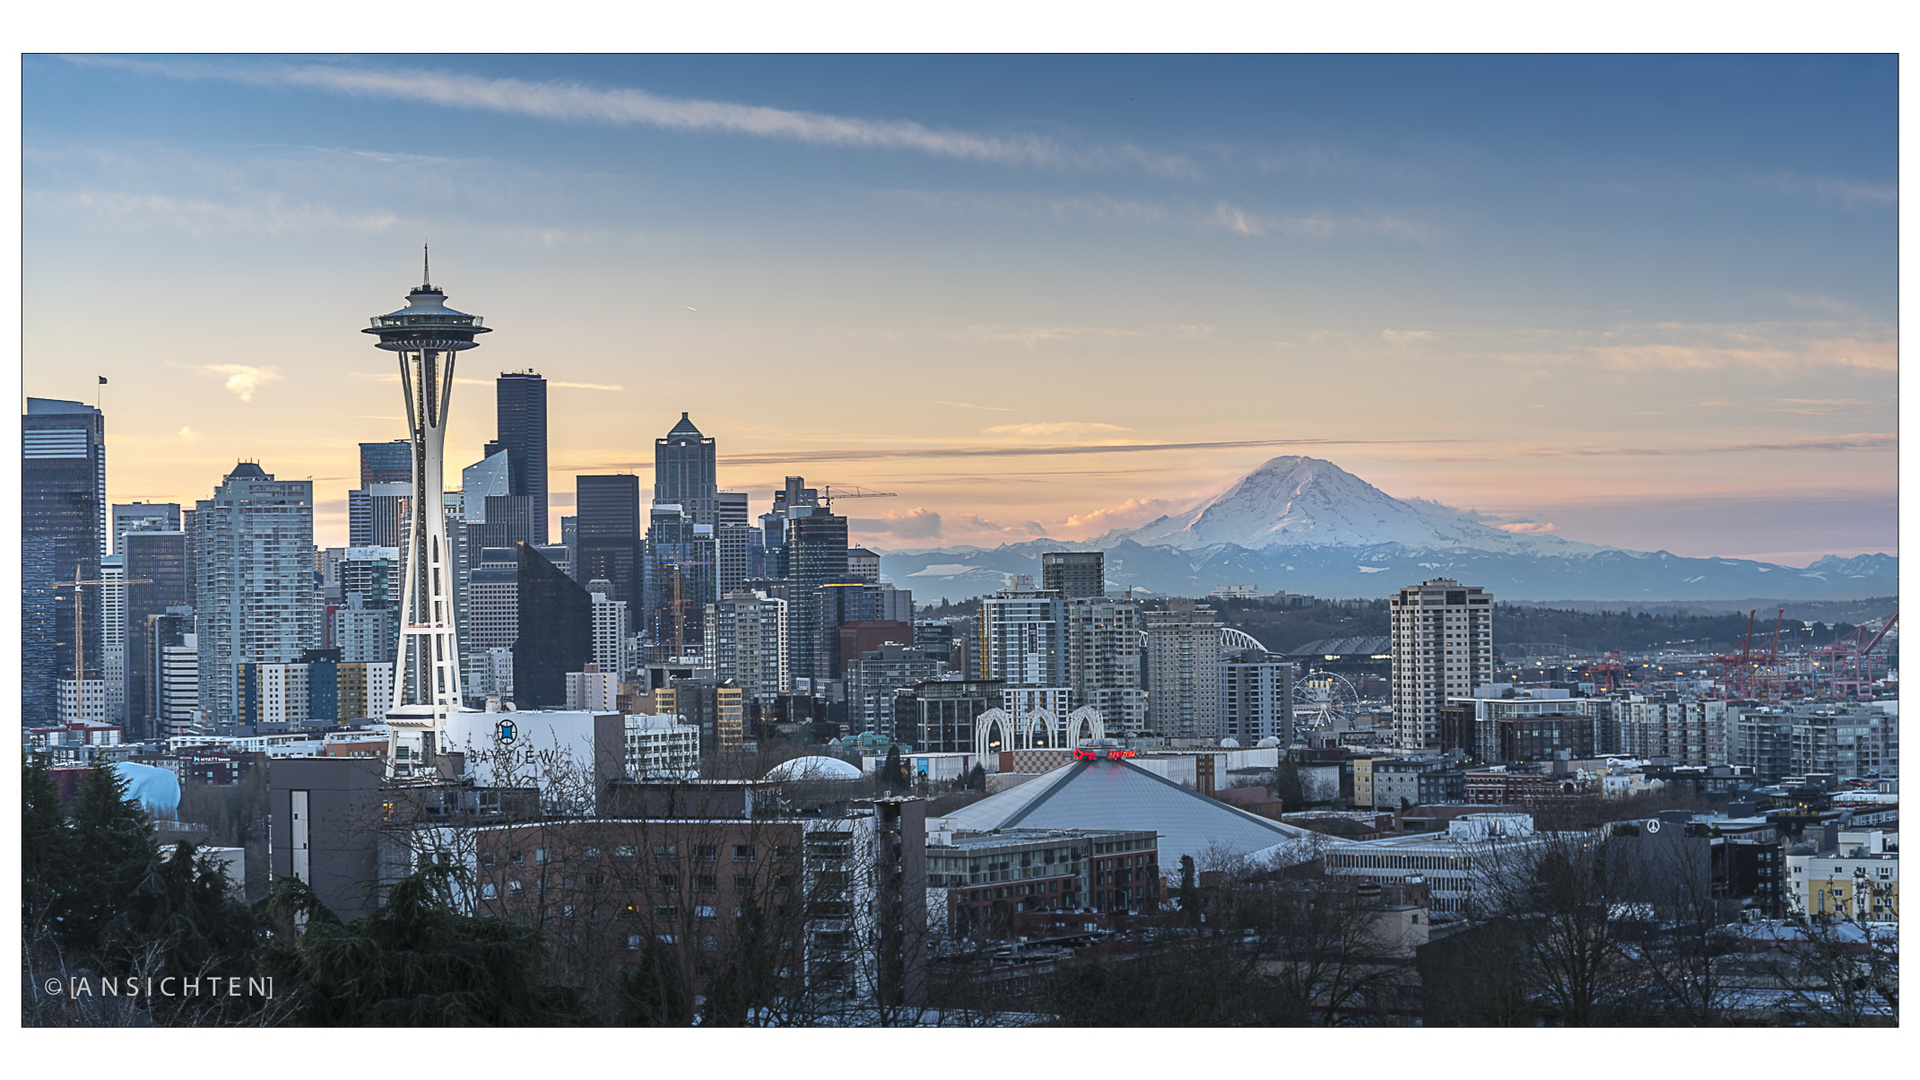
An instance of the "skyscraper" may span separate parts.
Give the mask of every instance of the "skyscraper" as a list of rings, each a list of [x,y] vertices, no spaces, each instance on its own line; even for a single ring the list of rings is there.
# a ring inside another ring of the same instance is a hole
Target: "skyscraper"
[[[717,481],[715,440],[704,436],[683,411],[682,416],[665,437],[656,440],[654,502],[679,504],[694,523],[716,525]]]
[[[1492,682],[1492,598],[1479,587],[1465,587],[1453,579],[1437,578],[1401,590],[1389,599],[1392,650],[1393,722],[1396,743],[1401,749],[1420,750],[1438,742],[1438,714],[1449,698],[1469,698],[1477,687]]]
[[[768,701],[791,690],[787,664],[788,606],[785,600],[743,590],[729,593],[720,600],[705,607],[704,642],[706,661],[718,679],[731,680],[751,698]]]
[[[625,661],[625,646],[628,635],[628,609],[626,601],[614,598],[611,583],[603,579],[591,579],[587,586],[592,604],[592,661],[600,672],[622,678],[628,673]]]
[[[104,419],[99,409],[72,401],[29,398],[23,420],[21,549],[23,597],[21,651],[22,722],[29,724],[53,723],[57,716],[58,680],[74,672],[72,588],[57,588],[56,581],[99,580],[100,560],[107,552]],[[101,671],[101,639],[98,619],[83,626],[85,668],[93,678]],[[83,604],[97,611],[99,586],[84,586]]]
[[[593,660],[591,595],[537,550],[524,543],[517,546],[517,635],[513,648],[514,701],[519,708],[565,708],[567,673],[585,671],[585,665]]]
[[[200,672],[199,705],[214,722],[231,721],[238,717],[237,670],[243,663],[284,663],[296,661],[315,639],[312,481],[278,481],[255,463],[243,462],[235,466],[210,498],[196,505],[196,627]]]
[[[509,451],[509,494],[530,496],[533,501],[533,543],[545,546],[549,537],[549,508],[547,430],[547,384],[539,374],[530,369],[524,372],[502,372],[496,381],[497,403],[497,439],[487,445],[485,453],[488,457],[503,449]]]
[[[789,670],[791,678],[828,678],[816,665],[819,620],[818,589],[825,582],[847,576],[847,519],[809,506],[787,507],[787,553],[789,589]]]
[[[155,619],[174,608],[187,605],[189,569],[184,532],[176,531],[132,531],[120,539],[128,579],[127,594],[127,739],[134,740],[170,734],[159,724],[164,716],[156,686],[151,681],[153,645],[151,635]]]
[[[1086,552],[1051,552],[1042,554],[1042,587],[1055,590],[1068,600],[1086,597],[1102,598],[1105,594],[1104,553],[1098,551]]]
[[[1108,733],[1145,731],[1147,698],[1140,685],[1140,640],[1138,604],[1130,600],[1086,596],[1066,601],[1067,685],[1071,688],[1073,707],[1089,706],[1099,710]]]
[[[572,552],[578,580],[604,579],[612,585],[612,599],[627,603],[630,613],[642,607],[644,578],[641,572],[643,547],[639,478],[631,474],[610,475],[581,475],[576,478],[576,532],[578,547]]]
[[[1173,738],[1210,739],[1217,737],[1218,711],[1218,668],[1221,651],[1221,625],[1211,607],[1188,598],[1169,598],[1162,610],[1144,612],[1148,654],[1148,727],[1157,734]]]
[[[749,516],[748,495],[744,492],[717,492],[716,499],[715,540],[716,552],[716,592],[720,598],[739,588],[752,574],[750,554],[753,532]]]
[[[137,501],[125,504],[113,504],[111,515],[112,523],[113,553],[121,553],[124,549],[124,537],[130,531],[177,531],[181,529],[181,506],[177,503],[150,503]]]
[[[1021,687],[1067,687],[1067,650],[1065,603],[1054,590],[1005,589],[991,597],[982,598],[979,619],[979,677]]]
[[[705,606],[718,598],[714,584],[716,561],[712,526],[695,523],[678,504],[656,504],[650,509],[645,551],[645,633],[654,646],[654,659],[678,657],[703,640]]]
[[[364,488],[380,483],[411,484],[412,445],[408,439],[398,439],[388,442],[359,444],[360,460],[360,486]]]

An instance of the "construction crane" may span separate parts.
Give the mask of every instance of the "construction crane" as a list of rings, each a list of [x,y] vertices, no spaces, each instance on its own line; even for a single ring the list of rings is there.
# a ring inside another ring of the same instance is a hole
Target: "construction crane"
[[[672,585],[674,598],[672,602],[674,629],[674,651],[669,661],[678,661],[684,653],[684,642],[685,606],[691,602],[684,597],[681,570],[682,566],[712,566],[716,564],[711,560],[685,560],[664,563],[672,567]]]
[[[1582,673],[1592,679],[1598,692],[1608,692],[1626,686],[1626,669],[1622,661],[1619,650],[1613,650],[1603,660],[1585,668]]]
[[[84,716],[84,658],[83,617],[84,601],[81,587],[88,586],[151,584],[153,579],[129,579],[81,580],[76,577],[76,581],[51,583],[57,588],[73,587],[74,618],[75,700],[78,711]]]
[[[860,498],[876,498],[897,497],[897,493],[874,491],[851,485],[842,485],[843,494],[836,497],[845,499]],[[823,485],[822,505],[830,514],[832,509],[832,501],[835,497],[833,485]]]

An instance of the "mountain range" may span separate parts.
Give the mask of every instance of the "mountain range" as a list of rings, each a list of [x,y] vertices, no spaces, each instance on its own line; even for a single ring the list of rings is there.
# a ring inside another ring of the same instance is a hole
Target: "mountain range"
[[[1042,539],[997,547],[880,552],[883,576],[926,602],[936,596],[956,599],[996,592],[1015,573],[1039,574],[1039,556],[1046,551],[1104,550],[1109,588],[1194,597],[1226,585],[1255,585],[1263,595],[1281,591],[1329,597],[1375,597],[1431,577],[1450,577],[1486,588],[1501,600],[1685,601],[1742,598],[1841,599],[1897,593],[1897,557],[1880,554],[1824,558],[1803,569],[1745,559],[1682,557],[1665,551],[1642,552],[1493,527],[1482,516],[1421,499],[1396,499],[1327,460],[1283,455],[1267,462],[1193,510],[1077,543]]]

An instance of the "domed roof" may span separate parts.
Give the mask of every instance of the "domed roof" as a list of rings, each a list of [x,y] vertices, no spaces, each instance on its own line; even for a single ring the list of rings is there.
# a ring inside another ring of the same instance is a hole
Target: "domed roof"
[[[1256,745],[1257,748],[1266,748],[1277,747],[1281,745],[1281,741],[1277,737],[1269,736],[1261,739]]]
[[[1220,739],[1219,747],[1234,749],[1240,748],[1240,744],[1237,738],[1231,737]]]
[[[775,766],[764,775],[763,779],[778,781],[860,780],[863,775],[858,767],[836,758],[821,756],[806,756],[788,760]]]

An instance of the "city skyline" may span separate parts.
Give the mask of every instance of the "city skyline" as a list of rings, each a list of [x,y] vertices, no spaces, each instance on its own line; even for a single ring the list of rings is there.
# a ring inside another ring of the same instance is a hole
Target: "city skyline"
[[[900,493],[845,508],[853,541],[890,550],[1092,536],[1190,506],[1276,454],[1324,456],[1391,493],[1482,510],[1511,528],[1624,547],[1802,563],[1824,554],[1896,553],[1894,61],[1890,58],[1015,58],[436,57],[430,61],[28,57],[25,72],[25,394],[88,401],[104,375],[109,501],[194,502],[244,458],[285,479],[313,478],[320,546],[343,544],[358,444],[403,436],[392,375],[356,333],[417,277],[418,243],[430,237],[448,301],[499,328],[480,367],[463,366],[452,404],[448,487],[494,435],[493,375],[533,368],[553,387],[549,531],[571,513],[575,475],[630,472],[653,484],[651,445],[685,412],[718,446],[719,487],[751,492],[756,515],[785,474]],[[120,311],[76,344],[64,330],[104,290]],[[197,324],[212,310],[235,330],[211,345]]]

